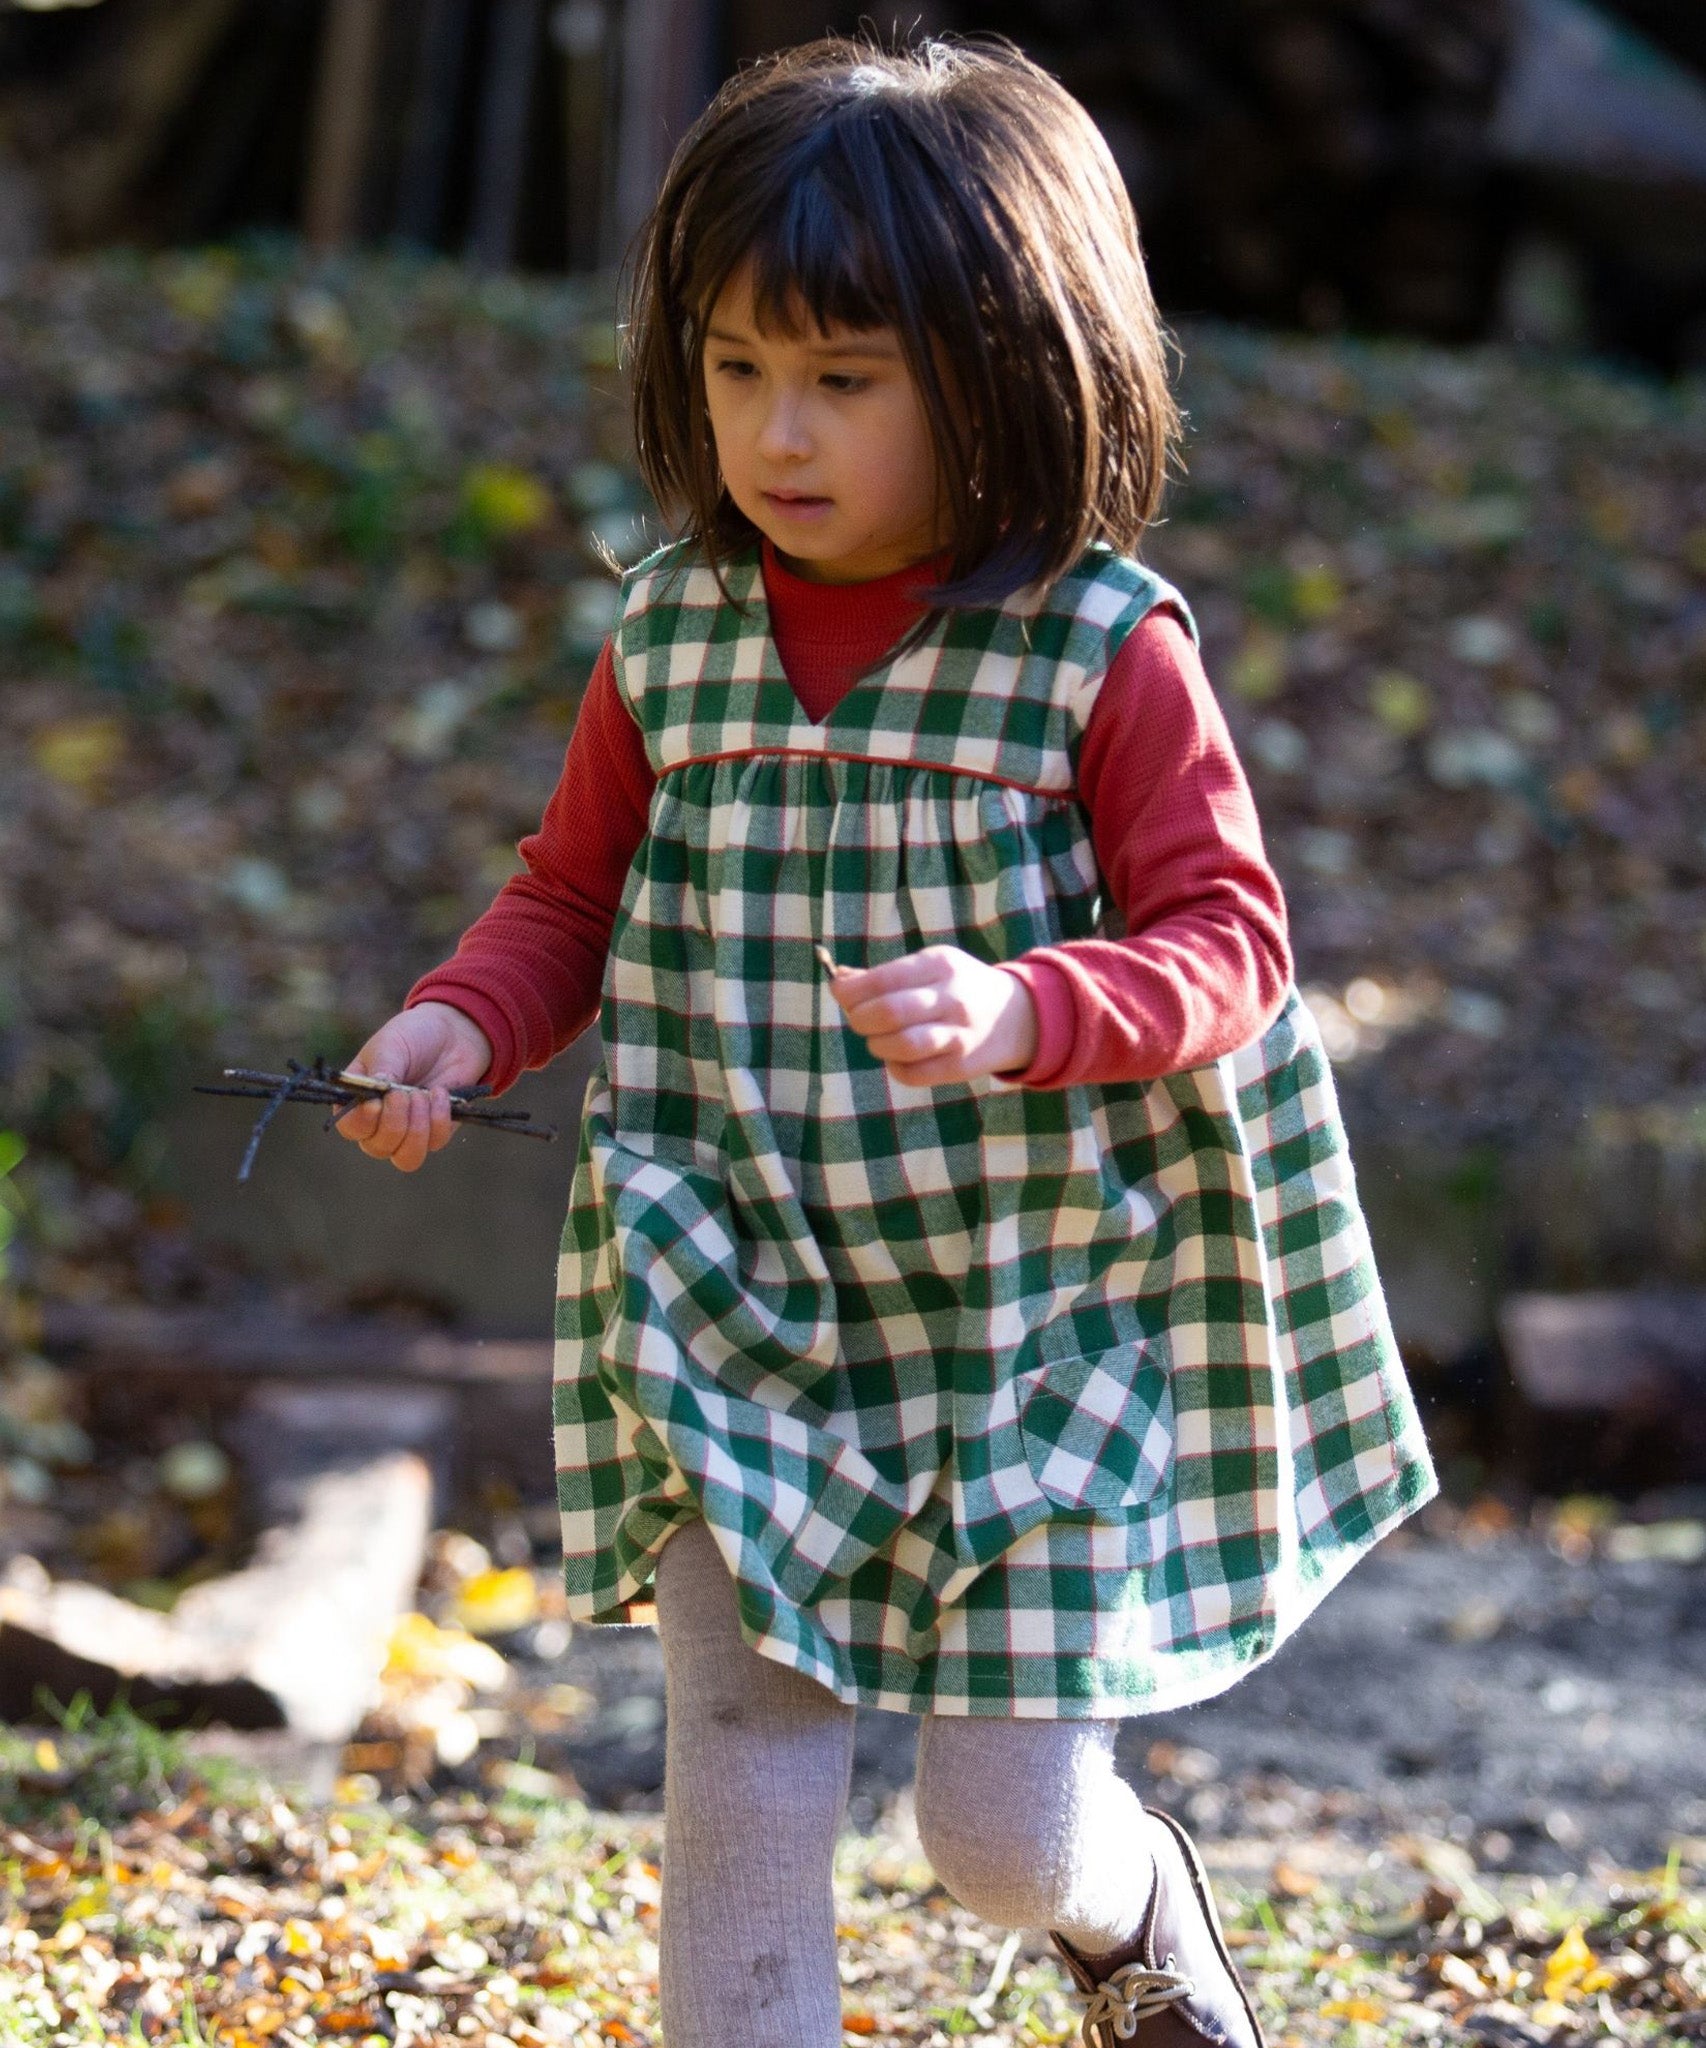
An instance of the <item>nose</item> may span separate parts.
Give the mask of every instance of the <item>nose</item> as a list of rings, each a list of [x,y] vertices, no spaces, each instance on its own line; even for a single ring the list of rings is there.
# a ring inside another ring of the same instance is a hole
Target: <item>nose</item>
[[[757,438],[757,452],[767,461],[797,460],[811,453],[810,442],[803,417],[804,409],[802,394],[783,389],[777,391],[765,410]]]

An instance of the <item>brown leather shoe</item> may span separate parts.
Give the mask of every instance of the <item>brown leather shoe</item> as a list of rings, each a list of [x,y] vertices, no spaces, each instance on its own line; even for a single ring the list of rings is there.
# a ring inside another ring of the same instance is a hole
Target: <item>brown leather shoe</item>
[[[1140,2048],[1198,2048],[1205,2042],[1220,2048],[1264,2048],[1264,2036],[1227,1949],[1204,1868],[1192,1839],[1175,1819],[1158,1809],[1143,1809],[1157,1825],[1149,1832],[1157,1872],[1154,1895],[1144,1925],[1124,1960],[1098,1978],[1059,1934],[1050,1936],[1080,1989],[1091,1997],[1080,2031],[1087,2048],[1115,2048],[1136,2038]]]

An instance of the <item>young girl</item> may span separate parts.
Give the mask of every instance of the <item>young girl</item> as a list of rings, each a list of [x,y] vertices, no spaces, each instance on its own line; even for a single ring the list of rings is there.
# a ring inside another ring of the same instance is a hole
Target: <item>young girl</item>
[[[1084,111],[1010,48],[931,42],[904,54],[824,40],[736,78],[680,147],[641,247],[629,331],[638,460],[683,537],[633,570],[527,867],[355,1062],[413,1086],[346,1115],[345,1134],[409,1171],[450,1137],[447,1089],[482,1079],[500,1091],[601,1018],[605,1061],[591,1082],[560,1267],[555,1428],[570,1612],[619,1623],[654,1592],[669,1689],[661,2001],[668,2048],[838,2048],[841,2037],[831,1872],[859,1703],[919,1714],[917,1824],[941,1880],[976,1913],[1049,1931],[1085,1994],[1087,2043],[1259,2043],[1190,1839],[1113,1773],[1117,1719],[1211,1697],[1269,1656],[1362,1552],[1430,1496],[1434,1479],[1384,1313],[1320,1042],[1292,986],[1282,900],[1180,596],[1135,559],[1177,428],[1133,218],[1112,161]]]

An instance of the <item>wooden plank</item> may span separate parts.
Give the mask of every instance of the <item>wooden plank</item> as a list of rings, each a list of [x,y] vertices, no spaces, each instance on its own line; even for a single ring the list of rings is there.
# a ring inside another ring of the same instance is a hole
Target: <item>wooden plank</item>
[[[64,237],[74,241],[95,241],[114,232],[132,190],[158,159],[174,124],[192,103],[205,69],[233,22],[241,0],[162,0],[126,24],[128,32],[92,71],[86,106],[92,115],[52,164],[50,200]]]
[[[471,17],[470,0],[423,0],[417,31],[416,62],[395,204],[394,229],[400,239],[425,247],[437,246],[442,233],[464,68],[467,62]]]
[[[569,0],[554,8],[549,19],[552,37],[560,54],[565,233],[565,255],[570,270],[587,271],[613,266],[618,259],[611,222],[609,162],[612,122],[609,90],[613,45],[607,13],[595,0]]]
[[[1624,1292],[1522,1293],[1509,1297],[1499,1315],[1500,1334],[1519,1390],[1534,1408],[1596,1412],[1660,1420],[1674,1415],[1680,1423],[1699,1414],[1706,1391],[1706,1292],[1656,1289]]]
[[[709,99],[715,84],[711,72],[712,40],[708,0],[626,0],[622,12],[621,88],[614,187],[615,227],[620,253],[624,252],[654,203],[673,148]]]
[[[330,0],[322,43],[312,122],[304,226],[307,239],[318,249],[346,244],[358,232],[362,183],[386,0]]]
[[[475,177],[467,249],[468,259],[480,268],[506,268],[512,260],[528,138],[540,28],[538,0],[496,0],[492,9],[476,149]]]
[[[430,1456],[448,1432],[452,1407],[448,1396],[275,1389],[258,1397],[243,1430],[246,1465],[268,1523],[249,1566],[187,1590],[168,1615],[145,1609],[93,1585],[13,1578],[0,1592],[0,1717],[27,1718],[39,1713],[41,1689],[64,1704],[85,1690],[101,1708],[121,1694],[154,1719],[221,1721],[238,1728],[287,1728],[310,1743],[342,1743],[375,1701],[393,1623],[413,1600],[432,1514]]]
[[[63,1364],[84,1371],[157,1372],[184,1379],[276,1379],[306,1381],[370,1378],[452,1388],[545,1386],[551,1378],[552,1345],[548,1339],[486,1340],[395,1328],[379,1322],[312,1323],[263,1314],[236,1315],[221,1309],[174,1309],[51,1302],[42,1309],[41,1348]]]

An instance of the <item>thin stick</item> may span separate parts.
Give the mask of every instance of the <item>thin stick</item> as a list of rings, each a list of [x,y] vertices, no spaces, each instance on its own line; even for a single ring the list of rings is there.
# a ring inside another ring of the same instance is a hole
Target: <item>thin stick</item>
[[[293,1072],[274,1094],[256,1122],[239,1168],[237,1177],[240,1184],[248,1179],[261,1138],[277,1113],[292,1096],[296,1089],[298,1077]]]
[[[992,2016],[993,2004],[1005,1986],[1022,1941],[1022,1931],[1016,1929],[1009,1932],[998,1953],[989,1979],[981,1993],[967,2002],[966,2009],[986,2025]]]
[[[289,1071],[282,1076],[243,1068],[224,1068],[225,1084],[195,1084],[195,1092],[264,1100],[266,1105],[253,1130],[238,1173],[240,1183],[248,1179],[261,1138],[283,1104],[295,1100],[332,1109],[322,1128],[331,1131],[343,1113],[395,1091],[422,1093],[418,1086],[344,1070],[329,1070],[320,1056],[310,1068],[293,1059],[287,1062]],[[530,1111],[497,1106],[489,1101],[491,1090],[483,1083],[449,1091],[451,1119],[552,1143],[558,1134],[553,1126],[532,1127]]]

